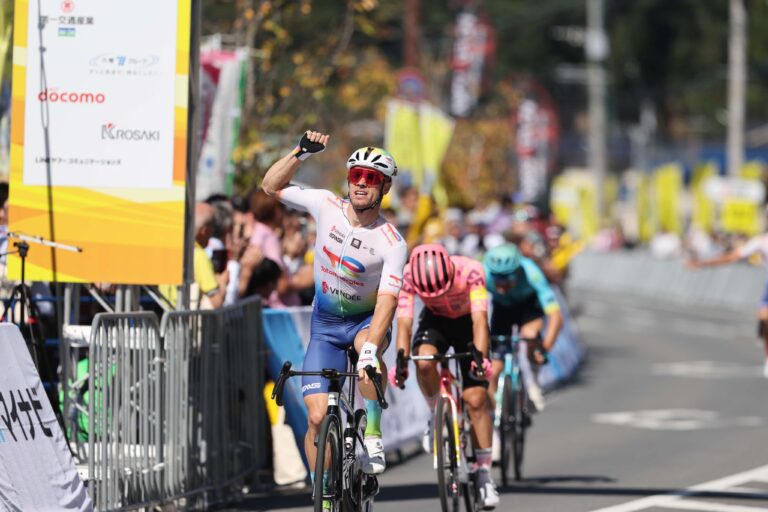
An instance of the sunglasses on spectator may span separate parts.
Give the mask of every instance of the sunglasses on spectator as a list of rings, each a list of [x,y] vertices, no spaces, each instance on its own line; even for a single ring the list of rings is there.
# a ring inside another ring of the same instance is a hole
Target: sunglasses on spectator
[[[385,177],[382,173],[374,170],[361,167],[352,167],[348,173],[348,179],[350,183],[359,183],[360,179],[362,178],[367,186],[378,186],[384,181]]]

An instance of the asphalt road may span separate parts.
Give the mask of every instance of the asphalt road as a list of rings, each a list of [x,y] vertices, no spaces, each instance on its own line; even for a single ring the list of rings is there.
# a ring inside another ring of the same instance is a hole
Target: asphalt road
[[[577,297],[578,324],[588,349],[588,360],[576,380],[548,394],[548,409],[536,416],[526,444],[525,481],[501,489],[502,501],[497,510],[577,512],[596,511],[612,512],[694,510],[717,512],[745,512],[768,511],[768,381],[761,376],[761,350],[756,340],[753,312],[735,313],[679,307],[670,309],[659,304],[613,296],[580,293]],[[421,455],[389,468],[382,478],[382,490],[375,505],[376,511],[440,510],[431,458]],[[310,511],[310,494],[306,491],[289,495],[249,496],[233,510]]]

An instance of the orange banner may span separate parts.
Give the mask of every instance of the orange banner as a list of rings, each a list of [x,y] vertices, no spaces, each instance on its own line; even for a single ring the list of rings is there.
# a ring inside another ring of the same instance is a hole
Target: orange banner
[[[183,268],[187,117],[191,0],[157,4],[151,0],[125,2],[40,0],[40,15],[37,2],[15,0],[13,55],[9,215],[10,231],[82,248],[78,254],[31,243],[26,263],[26,280],[73,282],[107,282],[123,284],[181,284]],[[9,277],[20,277],[20,258],[9,257]],[[40,39],[44,41],[45,74],[41,74]]]

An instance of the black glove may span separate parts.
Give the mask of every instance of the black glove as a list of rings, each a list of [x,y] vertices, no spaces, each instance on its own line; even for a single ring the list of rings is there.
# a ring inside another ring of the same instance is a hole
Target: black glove
[[[534,357],[538,354],[542,355],[541,356],[542,362],[538,364],[544,365],[548,363],[549,362],[548,351],[541,346],[537,346],[533,349]],[[538,358],[535,359],[538,360]]]
[[[326,149],[326,145],[316,142],[310,141],[307,135],[307,132],[305,132],[294,151],[294,156],[301,161],[305,160],[313,154],[322,152]]]

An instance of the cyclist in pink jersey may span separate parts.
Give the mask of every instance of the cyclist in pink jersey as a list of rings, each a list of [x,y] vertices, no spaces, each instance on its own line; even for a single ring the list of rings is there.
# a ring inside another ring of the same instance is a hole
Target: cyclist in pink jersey
[[[329,367],[346,372],[348,347],[354,346],[359,355],[357,366],[361,380],[360,390],[365,398],[368,417],[364,442],[368,456],[362,467],[366,473],[379,474],[385,469],[385,461],[380,426],[381,410],[372,384],[363,370],[368,364],[385,373],[381,357],[389,343],[391,324],[394,318],[407,250],[404,238],[379,215],[381,199],[390,190],[397,168],[393,157],[382,148],[366,147],[356,150],[347,161],[349,194],[344,200],[328,190],[306,189],[289,184],[303,160],[325,149],[330,135],[308,130],[302,137],[297,147],[270,167],[262,182],[263,190],[293,208],[309,212],[317,223],[314,265],[315,294],[310,331],[310,339],[303,365],[303,371],[318,371]],[[316,448],[314,442],[324,418],[328,402],[328,383],[326,379],[306,376],[302,380],[302,389],[308,412],[308,430],[305,440],[305,448],[310,467],[315,467]]]
[[[463,256],[450,256],[443,246],[436,244],[426,244],[415,247],[404,270],[403,284],[398,298],[397,321],[397,350],[403,349],[406,356],[410,354],[415,296],[419,297],[424,305],[413,341],[413,352],[417,355],[445,354],[451,346],[455,352],[466,352],[470,340],[483,355],[484,377],[476,377],[472,363],[465,359],[460,362],[463,387],[463,398],[469,413],[475,438],[479,490],[483,506],[487,510],[494,508],[499,502],[499,495],[490,473],[492,461],[491,443],[492,439],[492,424],[488,410],[487,391],[491,368],[489,359],[488,294],[483,266],[480,262]],[[439,396],[440,380],[436,361],[417,361],[417,376],[420,387],[433,413]],[[423,442],[425,451],[431,451],[433,429],[428,425]],[[390,370],[390,382],[394,381],[394,373]],[[403,377],[408,378],[407,370]]]

